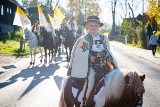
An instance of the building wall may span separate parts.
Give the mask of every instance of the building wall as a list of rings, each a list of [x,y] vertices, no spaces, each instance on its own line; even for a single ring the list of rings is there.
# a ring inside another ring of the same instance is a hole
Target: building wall
[[[12,25],[8,25],[0,23],[0,32],[2,33],[13,32],[14,31],[14,27]]]
[[[2,33],[13,32],[14,30],[13,22],[16,10],[18,4],[15,3],[8,0],[0,0],[0,33]]]

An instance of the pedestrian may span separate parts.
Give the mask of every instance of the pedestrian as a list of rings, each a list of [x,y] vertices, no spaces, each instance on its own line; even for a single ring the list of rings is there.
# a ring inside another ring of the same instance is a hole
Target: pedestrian
[[[83,32],[82,26],[80,26],[82,25],[78,26],[77,34],[77,38],[76,38],[77,40],[80,36],[81,38],[81,36]]]
[[[83,23],[84,27],[88,30],[88,33],[85,35],[77,39],[73,48],[68,71],[67,75],[72,77],[76,79],[82,79],[82,80],[87,78],[88,82],[88,84],[86,88],[87,90],[85,95],[87,95],[84,97],[88,98],[92,89],[98,81],[104,77],[104,75],[114,69],[118,68],[118,67],[117,63],[112,54],[110,50],[109,41],[108,37],[98,32],[100,27],[103,26],[103,23],[101,23],[99,17],[94,15],[90,15],[92,16],[87,17],[87,21]],[[107,68],[106,60],[109,61],[110,65],[110,69]]]
[[[157,40],[156,31],[153,31],[153,35],[151,35],[149,42],[149,43],[151,47],[153,56],[155,57],[156,50],[157,46]]]
[[[74,17],[71,17],[71,18],[66,24],[69,30],[69,32],[70,30],[76,39],[76,33],[75,28]]]

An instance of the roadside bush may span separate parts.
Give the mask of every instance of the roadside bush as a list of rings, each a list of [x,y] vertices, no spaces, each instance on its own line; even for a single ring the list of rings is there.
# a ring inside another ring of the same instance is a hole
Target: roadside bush
[[[142,28],[138,27],[139,28],[136,28],[135,32],[137,36],[137,40],[135,41],[137,41],[136,45],[138,45],[136,46],[141,48],[143,43],[142,38]]]
[[[3,43],[6,43],[7,40],[12,40],[21,41],[19,40],[23,39],[23,32],[21,28],[13,32],[4,33],[0,33],[0,38],[1,36],[0,41],[3,41]]]
[[[17,30],[19,31],[15,31],[13,35],[14,35],[13,37],[13,41],[14,40],[20,41],[18,40],[23,39],[23,33],[22,29]]]

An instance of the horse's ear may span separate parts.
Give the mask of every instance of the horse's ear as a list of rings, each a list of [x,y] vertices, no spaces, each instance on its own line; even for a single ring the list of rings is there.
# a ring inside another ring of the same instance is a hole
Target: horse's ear
[[[143,82],[146,76],[144,75],[146,74],[144,74],[140,76],[141,81]]]
[[[125,77],[126,84],[129,84],[129,81],[130,77],[131,76],[127,75]]]

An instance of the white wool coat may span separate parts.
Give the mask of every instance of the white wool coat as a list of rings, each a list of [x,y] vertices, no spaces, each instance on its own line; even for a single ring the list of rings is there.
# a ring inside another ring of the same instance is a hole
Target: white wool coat
[[[71,73],[71,77],[78,78],[86,78],[89,74],[90,67],[89,60],[90,54],[90,50],[92,43],[91,43],[93,38],[91,34],[89,32],[87,35],[83,36],[77,40],[74,46],[73,47],[73,48],[70,61],[69,65],[69,69]],[[101,34],[99,34],[102,39],[103,37],[103,45],[105,49],[108,53],[109,55],[110,53],[113,58],[115,64],[118,68],[117,62],[110,51],[109,41],[108,37]]]

